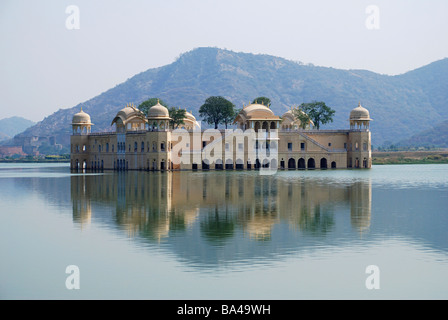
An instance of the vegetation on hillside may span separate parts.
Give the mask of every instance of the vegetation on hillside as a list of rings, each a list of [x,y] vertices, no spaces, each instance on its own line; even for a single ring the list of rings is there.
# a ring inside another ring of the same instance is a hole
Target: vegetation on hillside
[[[408,138],[396,143],[396,147],[402,149],[415,147],[434,148],[448,148],[448,119],[436,125],[432,128],[420,132]]]

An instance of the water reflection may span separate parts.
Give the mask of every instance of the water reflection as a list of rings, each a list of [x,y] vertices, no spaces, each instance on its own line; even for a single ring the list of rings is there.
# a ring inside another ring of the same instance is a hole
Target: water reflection
[[[161,173],[127,172],[101,175],[76,175],[71,177],[71,196],[73,204],[73,221],[82,227],[98,219],[104,224],[120,229],[143,245],[164,246],[190,263],[201,266],[219,264],[255,258],[270,258],[315,245],[320,239],[325,238],[325,246],[333,241],[328,238],[333,238],[335,243],[348,235],[355,238],[369,229],[371,213],[371,184],[369,179],[340,183],[323,179],[300,177],[292,179],[286,175],[261,176],[254,172],[196,172],[171,172]],[[346,231],[344,219],[350,222],[351,228]],[[337,219],[341,219],[341,228],[337,227]]]

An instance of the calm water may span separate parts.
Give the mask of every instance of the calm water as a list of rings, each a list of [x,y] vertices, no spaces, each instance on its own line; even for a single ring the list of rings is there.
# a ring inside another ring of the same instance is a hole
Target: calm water
[[[448,165],[375,166],[372,170],[283,171],[271,176],[261,176],[256,172],[194,172],[150,173],[146,172],[71,174],[67,164],[0,164],[0,298],[5,299],[448,299]],[[78,266],[80,273],[80,290],[66,289],[66,268],[69,264]],[[369,264],[377,266],[379,289],[366,289],[366,268]]]

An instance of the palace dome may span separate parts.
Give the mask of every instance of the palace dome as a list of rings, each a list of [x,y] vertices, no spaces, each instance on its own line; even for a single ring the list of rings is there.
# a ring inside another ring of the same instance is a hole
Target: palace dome
[[[72,124],[91,124],[91,120],[90,115],[84,112],[81,106],[81,111],[75,114],[72,119]]]
[[[169,112],[167,108],[158,102],[158,103],[150,108],[148,112],[147,118],[169,118]]]
[[[185,115],[186,119],[188,119],[194,122],[196,121],[196,119],[193,114],[187,111],[186,111]]]
[[[142,111],[137,108],[132,104],[127,104],[124,108],[117,112],[117,113],[111,124],[112,125],[120,119],[123,124],[127,123],[130,120],[136,118],[144,119],[144,115]]]
[[[245,107],[240,112],[244,115],[246,119],[253,118],[257,118],[274,117],[275,115],[271,109],[261,104],[255,103],[256,104],[251,104]]]
[[[290,109],[282,115],[282,125],[285,126],[289,126],[293,125],[300,126],[301,122],[300,119],[297,118],[292,109]],[[314,122],[310,119],[308,124],[306,125],[311,126],[309,125],[314,126]],[[302,110],[301,113],[304,113]]]
[[[283,114],[281,118],[283,119],[288,118],[290,118],[293,122],[295,119],[295,117],[292,111],[293,110],[289,110]]]
[[[368,121],[372,120],[370,117],[369,111],[366,108],[362,107],[360,103],[359,103],[358,107],[354,108],[350,113],[350,120],[364,120]]]

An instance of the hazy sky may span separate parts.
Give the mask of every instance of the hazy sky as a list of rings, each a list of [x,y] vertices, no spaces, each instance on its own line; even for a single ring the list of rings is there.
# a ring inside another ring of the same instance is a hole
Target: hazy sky
[[[346,69],[363,69],[391,75],[403,73],[448,56],[448,0],[442,0],[337,0],[306,1],[288,0],[229,0],[223,1],[201,0],[145,0],[111,1],[85,0],[0,0],[0,118],[18,115],[35,121],[39,121],[61,108],[68,108],[85,101],[109,89],[142,71],[171,63],[181,54],[197,47],[212,46],[240,52],[263,53],[322,66]],[[79,10],[79,29],[67,29],[67,19],[70,26],[76,25],[72,11],[65,13],[69,5],[75,5]],[[375,11],[367,10],[370,5],[374,6]]]

